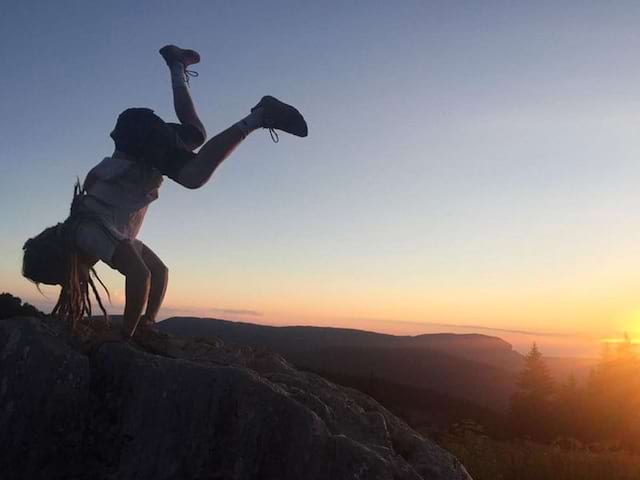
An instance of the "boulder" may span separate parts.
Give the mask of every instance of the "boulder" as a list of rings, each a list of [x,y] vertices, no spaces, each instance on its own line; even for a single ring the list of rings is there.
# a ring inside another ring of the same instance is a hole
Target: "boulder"
[[[134,342],[107,343],[90,348],[51,319],[22,318],[0,320],[0,471],[3,479],[279,479],[388,479],[471,480],[464,468],[452,455],[422,437],[372,399],[356,390],[340,387],[316,375],[297,370],[278,355],[256,349],[226,346],[216,339],[182,339],[151,331],[138,335]],[[91,336],[86,326],[84,339]]]

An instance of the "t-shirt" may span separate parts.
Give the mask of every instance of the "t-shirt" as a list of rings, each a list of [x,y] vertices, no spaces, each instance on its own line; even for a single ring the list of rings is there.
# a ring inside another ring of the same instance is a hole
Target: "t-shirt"
[[[163,179],[160,171],[142,162],[133,161],[120,158],[106,157],[91,171],[91,175],[96,179],[89,187],[88,194],[107,204],[132,212],[148,205],[158,198],[158,191]]]
[[[149,204],[157,199],[159,188],[163,180],[163,175],[159,170],[144,163],[128,160],[121,158],[105,157],[91,172],[94,181],[88,186],[87,196],[83,204],[83,209],[99,214],[113,225],[119,231],[131,238],[135,238],[140,228]]]

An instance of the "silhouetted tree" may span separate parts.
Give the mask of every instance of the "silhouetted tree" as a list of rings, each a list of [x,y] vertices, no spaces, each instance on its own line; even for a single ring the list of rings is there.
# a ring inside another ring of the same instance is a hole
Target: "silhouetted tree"
[[[570,437],[585,441],[587,437],[587,426],[590,421],[587,411],[586,391],[578,385],[575,375],[571,374],[567,378],[556,390],[554,413],[557,420],[557,430],[553,433],[563,437]]]
[[[544,361],[542,354],[538,348],[536,343],[533,343],[532,347],[525,359],[525,366],[524,370],[520,375],[517,384],[521,391],[527,396],[539,398],[549,398],[552,394],[554,390],[554,382]]]
[[[626,448],[637,448],[640,441],[640,364],[636,347],[626,333],[624,339],[613,348],[609,346],[604,349],[599,363],[590,375],[587,386],[587,394],[590,422],[589,437],[593,440],[619,445]]]
[[[525,359],[525,366],[517,381],[518,391],[511,397],[510,422],[513,433],[517,436],[527,436],[537,440],[549,440],[554,434],[553,426],[557,425],[551,417],[553,412],[552,403],[552,395],[554,391],[554,381],[535,342]]]
[[[32,316],[39,317],[45,315],[33,306],[26,302],[23,304],[21,299],[8,293],[0,293],[0,319],[13,317],[16,316]]]

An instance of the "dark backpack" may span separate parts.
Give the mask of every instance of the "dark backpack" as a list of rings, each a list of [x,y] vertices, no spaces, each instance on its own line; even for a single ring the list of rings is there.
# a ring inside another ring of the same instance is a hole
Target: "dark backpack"
[[[59,223],[44,230],[36,236],[27,240],[23,247],[23,259],[22,270],[23,276],[37,284],[57,285],[64,286],[68,281],[71,261],[75,251],[73,233],[82,220],[90,217],[78,214],[79,207],[85,194],[78,179],[74,187],[74,192],[70,210],[70,215],[64,223]]]
[[[84,315],[91,316],[92,310],[91,301],[89,297],[89,287],[93,292],[95,297],[104,316],[108,321],[108,315],[104,307],[93,280],[92,275],[105,290],[109,298],[109,292],[98,276],[94,268],[90,265],[86,272],[80,269],[79,255],[75,246],[74,238],[76,230],[83,221],[93,221],[105,228],[98,216],[91,214],[85,214],[80,211],[81,202],[86,194],[78,180],[74,188],[74,193],[69,216],[66,221],[47,228],[36,236],[27,240],[23,247],[23,261],[22,270],[23,276],[37,284],[57,285],[62,286],[58,301],[50,314],[67,320],[74,329],[76,324]]]
[[[64,223],[58,223],[57,225],[47,228],[36,236],[27,240],[23,247],[23,255],[22,272],[23,276],[37,284],[43,283],[49,285],[64,285],[68,275],[69,261],[70,252],[68,246],[65,241],[64,228]]]

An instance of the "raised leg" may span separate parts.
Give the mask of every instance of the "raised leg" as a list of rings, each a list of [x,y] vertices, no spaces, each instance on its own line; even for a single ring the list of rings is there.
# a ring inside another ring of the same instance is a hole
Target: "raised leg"
[[[186,86],[177,86],[173,87],[173,100],[175,112],[181,124],[192,125],[200,131],[202,135],[202,141],[195,141],[188,145],[189,149],[192,150],[202,145],[202,144],[206,138],[206,130],[197,113],[188,87]]]
[[[217,168],[242,141],[245,137],[244,133],[237,125],[233,125],[209,140],[204,145],[193,160],[186,164],[180,171],[179,177],[177,179],[178,183],[188,188],[193,189],[202,187],[210,178]]]
[[[184,166],[176,180],[185,187],[193,189],[202,187],[209,180],[216,169],[250,132],[262,127],[281,130],[302,137],[307,136],[307,124],[298,110],[270,96],[265,96],[251,111],[249,115],[205,143],[194,159]],[[178,118],[182,124],[195,126],[202,134],[202,138],[187,145],[192,150],[202,145],[206,137],[205,129],[197,114],[189,91],[187,79],[187,67],[200,62],[200,55],[193,50],[185,50],[172,45],[168,45],[159,50],[171,72],[174,106]]]
[[[301,114],[294,108],[272,97],[266,96],[251,111],[249,115],[243,119],[209,140],[204,145],[193,160],[183,167],[177,179],[178,183],[190,189],[200,188],[207,183],[216,169],[242,141],[247,135],[256,129],[262,127],[281,130],[294,135],[303,137],[307,135],[307,126]]]
[[[173,45],[168,45],[161,48],[159,52],[167,64],[171,75],[171,81],[173,96],[174,109],[179,120],[184,125],[193,125],[201,134],[201,138],[193,140],[187,147],[192,150],[202,145],[206,138],[206,131],[196,111],[194,103],[189,90],[189,86],[187,80],[187,68],[191,65],[198,63],[200,60],[200,55],[193,50],[183,49],[177,47]]]

